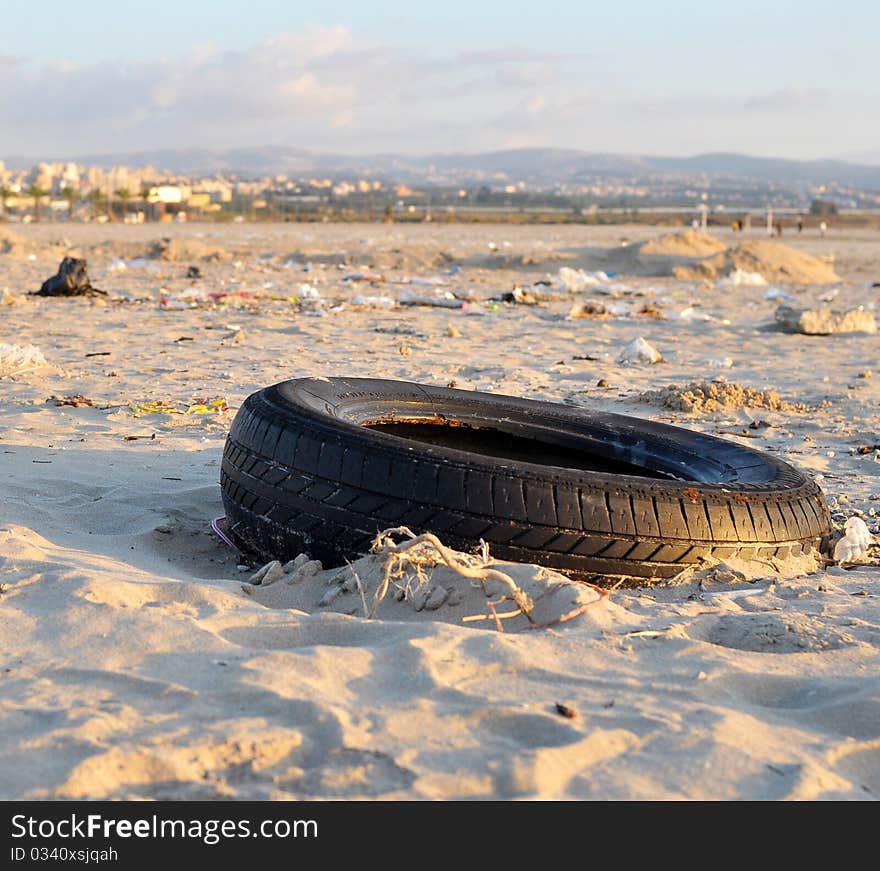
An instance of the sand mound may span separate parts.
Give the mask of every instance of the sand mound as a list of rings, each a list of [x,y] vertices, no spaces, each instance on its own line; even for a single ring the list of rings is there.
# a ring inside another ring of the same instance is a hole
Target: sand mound
[[[694,259],[712,256],[725,251],[726,247],[723,242],[708,234],[689,229],[678,233],[666,234],[639,245],[639,253],[646,255]]]
[[[772,410],[803,412],[809,410],[808,406],[802,403],[793,403],[782,399],[775,390],[760,390],[731,382],[693,382],[685,386],[671,385],[656,391],[647,391],[638,396],[642,401],[657,402],[666,407],[674,410],[697,413],[709,413],[740,408],[758,408]]]
[[[200,260],[220,261],[229,259],[229,253],[223,249],[208,245],[198,240],[177,238],[173,239],[163,238],[152,243],[149,248],[149,256],[155,259],[176,262],[182,262]]]
[[[263,566],[242,589],[267,607],[302,610],[311,614],[317,607],[372,619],[410,620],[427,619],[506,632],[562,626],[579,616],[604,597],[596,587],[577,583],[555,572],[528,565],[489,561],[488,550],[481,558],[449,549],[432,534],[415,536],[407,530],[397,529],[379,533],[370,552],[343,569],[322,570],[321,563],[303,554],[283,566],[278,560]]]
[[[458,261],[451,253],[431,247],[414,245],[405,247],[382,248],[346,252],[306,249],[300,249],[289,254],[284,259],[287,263],[319,264],[327,266],[345,266],[355,269],[365,268],[379,272],[395,272],[417,273],[448,266]]]
[[[30,247],[24,238],[10,230],[0,227],[0,255],[8,255],[14,257],[26,256],[30,249]]]
[[[657,276],[672,275],[681,280],[699,281],[728,275],[736,271],[761,274],[768,282],[799,284],[822,284],[840,281],[831,264],[778,242],[759,240],[747,241],[729,248],[710,235],[691,230],[679,233],[668,234],[646,242],[626,246],[615,252],[609,252],[609,265],[623,273]]]
[[[738,269],[748,272],[757,272],[769,281],[783,283],[820,284],[840,281],[831,265],[815,257],[796,250],[778,242],[754,240],[745,242],[727,250],[718,260],[717,265],[718,271],[725,273]]]

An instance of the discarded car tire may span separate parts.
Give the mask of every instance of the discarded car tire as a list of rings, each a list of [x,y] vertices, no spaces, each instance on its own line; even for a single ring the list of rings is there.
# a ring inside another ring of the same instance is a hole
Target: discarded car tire
[[[704,557],[784,558],[812,549],[830,529],[829,513],[818,485],[795,468],[767,454],[691,430],[636,418],[514,397],[385,380],[348,378],[301,378],[266,387],[248,397],[231,425],[222,461],[221,486],[229,533],[241,548],[263,559],[287,560],[303,552],[331,567],[366,552],[378,530],[395,526],[433,532],[451,546],[469,551],[483,539],[497,558],[545,565],[579,578],[605,574],[653,578],[670,576]]]

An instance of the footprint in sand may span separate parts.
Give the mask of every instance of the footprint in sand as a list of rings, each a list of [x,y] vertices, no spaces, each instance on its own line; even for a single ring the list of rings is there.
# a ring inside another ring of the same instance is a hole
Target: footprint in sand
[[[779,654],[804,653],[814,653],[840,649],[856,642],[851,636],[825,624],[813,617],[795,614],[744,613],[740,614],[728,614],[696,623],[688,632],[689,638],[737,650]]]
[[[858,740],[871,740],[880,738],[880,695],[876,681],[867,684],[853,680],[835,679],[825,677],[807,678],[742,673],[720,677],[707,688],[712,695],[732,696],[750,705],[774,711],[774,719],[783,719],[800,728],[819,730]]]

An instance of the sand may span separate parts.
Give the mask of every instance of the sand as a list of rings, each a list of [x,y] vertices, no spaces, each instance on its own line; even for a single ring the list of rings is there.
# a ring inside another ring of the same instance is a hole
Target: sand
[[[382,577],[385,556],[368,554],[346,569],[314,567],[254,586],[255,570],[210,529],[222,512],[218,480],[221,451],[233,415],[249,392],[297,375],[369,375],[500,392],[673,422],[774,453],[816,476],[829,502],[837,531],[859,514],[876,533],[880,506],[880,388],[875,335],[809,336],[779,332],[766,288],[622,273],[572,295],[552,289],[560,266],[595,270],[615,252],[665,233],[645,227],[293,225],[40,226],[13,228],[35,259],[0,254],[0,345],[38,348],[46,364],[0,379],[0,759],[3,799],[543,799],[872,800],[880,795],[880,575],[876,546],[859,563],[843,566],[812,559],[783,566],[749,563],[699,567],[666,582],[603,593],[579,584],[545,600],[547,627],[499,632],[493,620],[463,621],[487,611],[485,592],[447,568],[422,567],[429,587],[415,600],[387,596],[372,618],[363,616]],[[807,231],[787,244],[834,267],[840,281],[830,285],[773,279],[800,307],[877,308],[876,233],[831,231],[824,239]],[[25,296],[56,270],[60,252],[86,256],[92,279],[109,297],[56,299]],[[495,565],[537,597],[562,580],[531,565]],[[619,363],[620,351],[640,336],[660,351],[662,363]],[[404,293],[430,300],[468,299],[463,308],[395,304]],[[146,256],[165,237],[196,261]],[[602,318],[569,318],[573,305],[603,303]],[[534,305],[498,301],[516,287],[534,292]],[[725,251],[745,240],[721,229]],[[204,278],[186,279],[189,265],[198,265]]]

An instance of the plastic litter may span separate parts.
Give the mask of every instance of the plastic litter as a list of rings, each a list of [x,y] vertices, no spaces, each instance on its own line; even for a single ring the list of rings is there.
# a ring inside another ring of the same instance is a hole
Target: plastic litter
[[[221,413],[228,410],[228,404],[225,398],[198,400],[185,405],[176,404],[160,400],[146,402],[142,403],[130,402],[127,407],[132,417],[141,417],[148,414],[187,415]]]
[[[418,305],[431,307],[454,308],[462,308],[463,300],[456,298],[451,292],[447,292],[433,296],[420,295],[408,290],[402,290],[397,298],[400,305]]]
[[[158,266],[152,261],[145,258],[135,258],[127,260],[120,258],[112,260],[108,267],[108,271],[113,272],[123,272],[132,269],[145,269],[156,270]]]
[[[694,306],[690,306],[681,310],[678,314],[678,318],[683,321],[690,322],[697,321],[704,322],[715,321],[714,317]]]
[[[49,365],[41,351],[34,345],[21,346],[14,344],[8,344],[0,343],[0,378],[22,374]]]
[[[588,287],[593,287],[607,281],[609,277],[606,273],[601,271],[589,272],[579,269],[574,269],[570,267],[561,267],[553,286],[557,289],[575,293]]]
[[[100,290],[92,286],[89,279],[86,260],[72,257],[64,257],[59,266],[58,272],[43,283],[39,291],[34,292],[30,295],[47,296],[59,296],[106,295],[105,291]]]
[[[760,273],[747,271],[737,268],[726,277],[718,281],[718,286],[753,286],[755,287],[766,286],[768,282]]]
[[[798,297],[774,287],[770,287],[764,294],[764,299],[771,301],[775,300],[790,301],[796,301]]]
[[[862,559],[866,556],[868,549],[875,541],[864,521],[858,517],[850,517],[844,525],[844,537],[836,542],[833,553],[833,558],[836,562],[843,563],[855,562]]]
[[[307,283],[299,284],[299,287],[296,293],[296,297],[300,300],[317,300],[321,298],[320,291],[315,287]]]
[[[656,348],[646,341],[643,337],[639,336],[623,348],[617,359],[620,363],[640,363],[655,364],[664,360],[663,356]]]
[[[357,295],[350,301],[352,305],[365,306],[375,308],[392,308],[396,306],[396,301],[392,298],[387,296],[375,295],[371,296]]]

